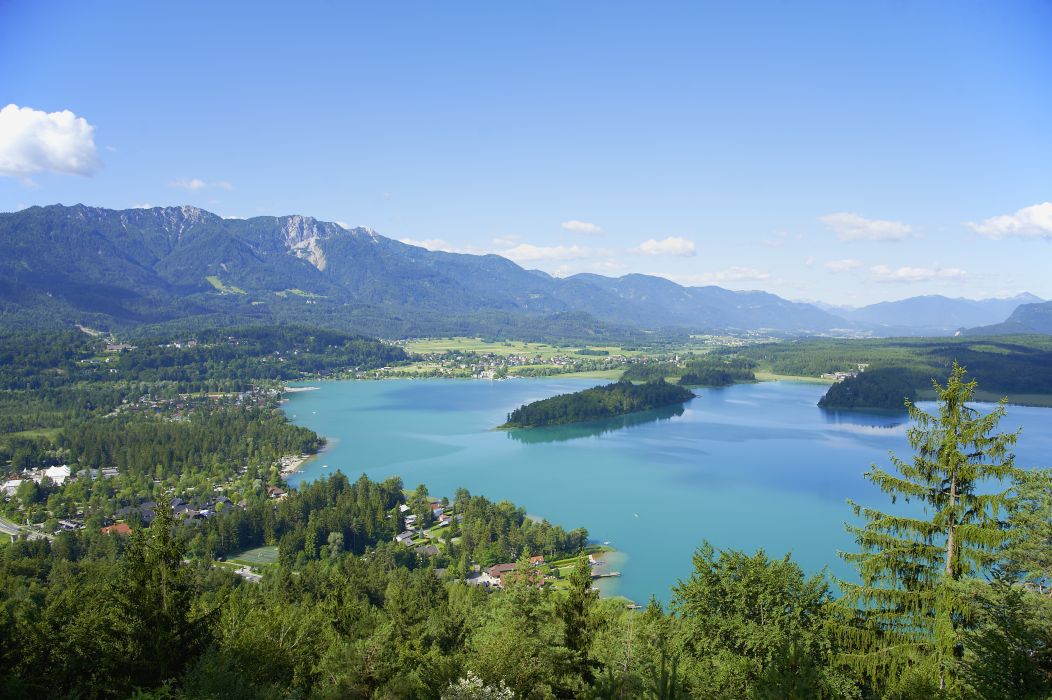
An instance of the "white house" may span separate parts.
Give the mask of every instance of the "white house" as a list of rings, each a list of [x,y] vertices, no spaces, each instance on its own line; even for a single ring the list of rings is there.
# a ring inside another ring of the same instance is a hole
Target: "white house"
[[[45,470],[44,475],[57,485],[63,485],[66,480],[70,477],[71,472],[68,465],[61,465],[63,466],[50,467]]]
[[[6,496],[10,497],[14,496],[18,488],[23,481],[20,479],[12,479],[4,482],[2,487]]]

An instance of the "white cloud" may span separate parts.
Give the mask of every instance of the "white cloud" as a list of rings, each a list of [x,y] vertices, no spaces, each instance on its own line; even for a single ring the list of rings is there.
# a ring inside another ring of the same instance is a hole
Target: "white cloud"
[[[570,220],[561,223],[561,227],[566,230],[576,233],[595,235],[602,233],[601,227],[593,223],[576,220]]]
[[[425,248],[432,251],[455,252],[449,243],[442,239],[424,239],[420,240],[408,238],[399,239],[400,242],[410,245]],[[345,228],[349,227],[339,224]]]
[[[500,248],[509,248],[515,246],[520,239],[520,236],[512,234],[502,236],[492,239],[492,244]]]
[[[835,273],[845,272],[857,269],[862,267],[862,262],[854,259],[842,259],[840,260],[832,260],[825,262],[823,266],[828,270]]]
[[[870,268],[870,271],[878,282],[904,282],[909,283],[942,280],[960,279],[966,276],[966,271],[960,268],[922,267],[905,266],[893,269],[885,265],[877,265]]]
[[[695,245],[692,241],[682,237],[668,237],[662,240],[650,239],[642,243],[636,248],[630,251],[647,255],[654,256],[663,255],[688,257],[694,256],[696,252]]]
[[[207,186],[204,181],[196,178],[188,179],[184,178],[180,178],[170,182],[168,186],[190,190],[197,190],[205,188]]]
[[[150,203],[139,203],[141,204],[136,204],[131,208],[138,209],[149,209],[154,208],[154,205]]]
[[[857,240],[890,241],[899,240],[909,237],[912,231],[912,226],[899,221],[868,219],[856,213],[839,212],[820,217],[819,220],[832,230],[842,240]]]
[[[226,181],[207,182],[198,178],[178,178],[169,182],[169,186],[172,187],[194,191],[210,188],[221,189],[227,191],[233,190],[232,184]]]
[[[42,171],[89,176],[100,168],[101,164],[97,157],[94,139],[94,127],[81,117],[68,110],[50,113],[10,104],[0,110],[0,175],[25,178]]]
[[[690,275],[666,274],[660,275],[685,286],[699,286],[748,281],[762,281],[770,278],[770,272],[756,268],[733,266],[722,271],[708,272]]]
[[[1023,208],[1012,214],[996,216],[987,219],[980,223],[966,222],[968,226],[981,235],[994,239],[999,239],[1008,237],[1052,239],[1052,202],[1045,202]]]
[[[597,272],[608,273],[617,273],[622,272],[628,269],[628,265],[618,260],[600,260],[592,263],[588,266],[590,270]]]
[[[591,249],[577,245],[567,246],[538,246],[526,243],[521,243],[513,247],[497,253],[517,263],[545,260],[569,260],[585,258],[593,254]]]

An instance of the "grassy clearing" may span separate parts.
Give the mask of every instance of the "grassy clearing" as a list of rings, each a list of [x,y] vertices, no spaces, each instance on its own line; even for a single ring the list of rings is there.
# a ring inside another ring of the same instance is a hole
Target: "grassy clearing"
[[[328,298],[323,295],[316,294],[296,288],[293,288],[289,290],[294,295],[306,298],[313,299],[317,299]]]
[[[265,546],[242,551],[228,557],[229,562],[237,564],[242,564],[250,566],[261,566],[276,563],[278,559],[278,546]]]
[[[757,381],[795,381],[819,384],[833,384],[832,380],[823,379],[818,377],[778,374],[767,371],[758,370],[754,373]]]
[[[61,430],[58,428],[40,428],[10,433],[0,436],[0,439],[15,439],[19,438],[28,439],[33,439],[44,438],[53,442],[57,440]]]
[[[246,291],[238,287],[231,285],[227,285],[220,280],[218,276],[211,275],[206,277],[206,280],[221,294],[226,294],[247,295]]]

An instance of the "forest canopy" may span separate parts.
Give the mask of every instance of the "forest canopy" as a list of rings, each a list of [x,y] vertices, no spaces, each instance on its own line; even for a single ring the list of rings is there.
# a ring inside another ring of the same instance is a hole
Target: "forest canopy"
[[[560,395],[521,406],[508,414],[508,420],[500,428],[517,428],[549,426],[596,420],[682,403],[694,397],[692,392],[682,387],[669,384],[661,379],[637,385],[625,380],[568,394]]]

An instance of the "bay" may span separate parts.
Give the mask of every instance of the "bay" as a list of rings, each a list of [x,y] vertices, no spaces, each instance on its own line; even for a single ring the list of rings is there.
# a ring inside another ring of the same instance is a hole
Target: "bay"
[[[850,412],[830,413],[815,406],[825,386],[798,382],[765,382],[698,391],[698,397],[683,405],[591,424],[512,431],[494,430],[511,410],[527,402],[600,384],[599,379],[553,378],[498,381],[441,380],[330,381],[318,383],[319,390],[290,394],[284,408],[292,420],[330,439],[326,450],[289,478],[291,484],[318,479],[339,470],[352,479],[363,473],[376,480],[399,475],[409,489],[424,482],[432,494],[451,496],[461,486],[493,500],[511,500],[533,514],[569,528],[586,527],[594,541],[611,543],[619,552],[612,565],[623,577],[601,581],[604,594],[620,594],[644,604],[651,594],[667,602],[676,579],[690,576],[692,551],[705,539],[720,548],[763,549],[771,556],[790,555],[810,573],[827,567],[833,575],[852,576],[836,553],[855,546],[842,525],[852,517],[846,498],[886,509],[889,502],[862,477],[871,464],[889,466],[888,451],[909,458],[904,415]],[[1025,427],[1016,451],[1019,466],[1047,466],[1052,452],[1052,410],[1011,406],[1002,427],[1007,431]]]

